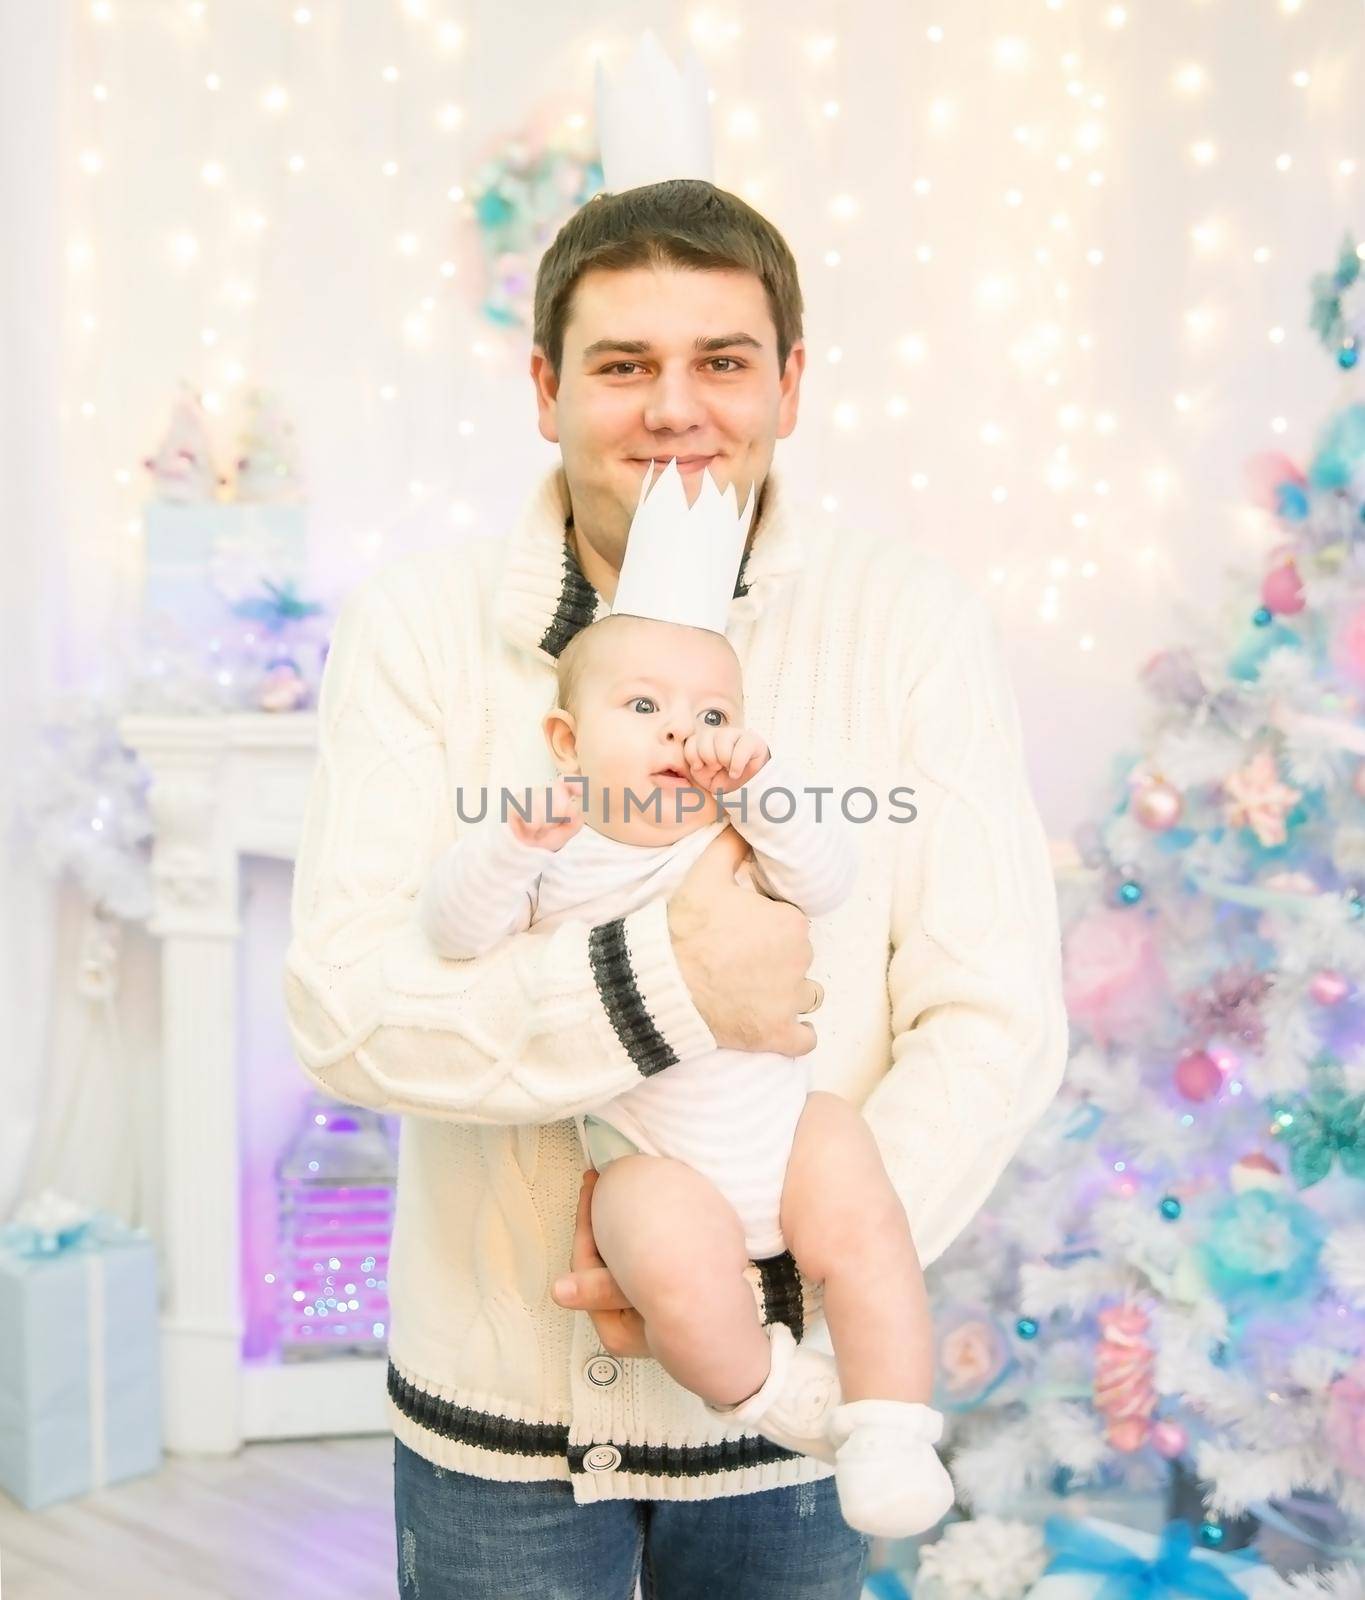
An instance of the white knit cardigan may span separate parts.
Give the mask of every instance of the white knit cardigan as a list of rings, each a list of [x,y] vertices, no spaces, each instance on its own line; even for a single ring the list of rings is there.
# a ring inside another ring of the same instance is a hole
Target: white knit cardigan
[[[554,660],[574,633],[608,609],[571,553],[567,485],[558,467],[544,474],[510,540],[467,540],[400,559],[353,590],[337,619],[319,700],[319,746],[294,879],[285,997],[293,1044],[309,1077],[340,1100],[402,1114],[396,1218],[390,1263],[389,1415],[398,1438],[432,1463],[499,1480],[568,1480],[577,1500],[707,1498],[814,1480],[833,1469],[723,1422],[651,1360],[606,1357],[586,1315],[557,1307],[548,1286],[568,1266],[582,1163],[572,1116],[715,1044],[672,955],[664,899],[596,927],[569,920],[549,933],[521,932],[474,960],[439,957],[418,925],[417,896],[436,857],[472,819],[486,787],[493,822],[500,787],[518,790],[554,777],[539,725],[554,696]],[[729,635],[742,663],[748,723],[842,797],[853,815],[877,814],[858,830],[859,879],[840,907],[812,923],[813,975],[825,986],[810,1080],[863,1108],[928,1265],[965,1227],[1056,1090],[1067,1054],[1056,896],[1043,829],[1027,782],[1017,712],[987,607],[948,566],[902,538],[815,527],[770,472],[730,610]],[[748,1268],[760,1312],[829,1349],[818,1291],[784,1254]]]

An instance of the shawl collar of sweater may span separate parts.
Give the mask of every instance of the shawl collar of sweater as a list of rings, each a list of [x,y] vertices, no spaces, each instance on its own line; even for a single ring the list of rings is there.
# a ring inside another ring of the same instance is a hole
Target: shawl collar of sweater
[[[607,614],[610,606],[584,575],[567,535],[571,522],[570,499],[562,465],[549,469],[538,483],[508,541],[496,599],[497,624],[505,640],[553,664],[573,636],[585,626]],[[730,625],[757,617],[774,588],[790,579],[802,567],[805,551],[802,535],[790,513],[778,474],[770,470],[763,487],[748,548],[741,564],[728,619]]]

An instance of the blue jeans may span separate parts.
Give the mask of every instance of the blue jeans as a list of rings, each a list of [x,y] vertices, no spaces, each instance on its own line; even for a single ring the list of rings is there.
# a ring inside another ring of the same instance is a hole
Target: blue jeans
[[[645,1600],[723,1600],[732,1594],[750,1600],[858,1600],[870,1541],[843,1522],[833,1479],[705,1500],[661,1501],[612,1500],[578,1504],[568,1482],[500,1482],[434,1466],[396,1439],[394,1468],[399,1594],[405,1600],[633,1600],[638,1576]]]

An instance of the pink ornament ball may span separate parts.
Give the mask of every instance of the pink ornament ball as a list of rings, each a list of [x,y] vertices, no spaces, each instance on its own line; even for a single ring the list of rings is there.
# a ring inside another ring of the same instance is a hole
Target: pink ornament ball
[[[1188,1445],[1188,1436],[1186,1431],[1180,1424],[1167,1420],[1162,1420],[1153,1425],[1151,1433],[1151,1443],[1158,1454],[1169,1460],[1173,1460],[1184,1454]]]
[[[1325,1006],[1335,1005],[1345,998],[1350,988],[1349,982],[1339,973],[1329,970],[1324,970],[1315,975],[1309,986],[1310,993],[1315,1001]]]
[[[1305,601],[1301,580],[1294,563],[1290,560],[1275,567],[1265,576],[1261,592],[1263,604],[1273,613],[1283,615],[1296,614],[1304,609]]]
[[[1142,784],[1134,791],[1132,803],[1134,815],[1143,826],[1154,832],[1168,831],[1179,821],[1183,807],[1183,798],[1175,787],[1163,779],[1152,779]]]
[[[1174,1076],[1175,1087],[1182,1097],[1193,1102],[1203,1102],[1214,1098],[1223,1087],[1223,1074],[1218,1064],[1207,1051],[1195,1050],[1182,1055],[1176,1065]]]

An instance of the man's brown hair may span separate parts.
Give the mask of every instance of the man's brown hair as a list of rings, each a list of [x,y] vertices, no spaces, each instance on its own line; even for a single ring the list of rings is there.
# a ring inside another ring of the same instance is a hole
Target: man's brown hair
[[[590,270],[622,270],[645,266],[678,266],[701,270],[747,270],[762,281],[777,336],[778,374],[783,373],[791,346],[802,337],[803,302],[794,258],[782,235],[768,220],[736,196],[702,179],[681,178],[593,197],[564,224],[539,263],[534,302],[534,339],[557,376],[561,370],[565,329],[571,315],[573,286]]]

